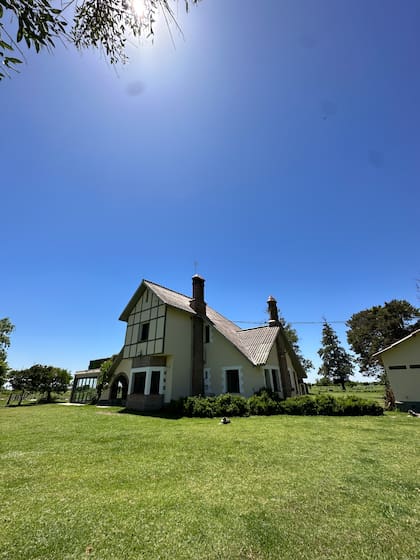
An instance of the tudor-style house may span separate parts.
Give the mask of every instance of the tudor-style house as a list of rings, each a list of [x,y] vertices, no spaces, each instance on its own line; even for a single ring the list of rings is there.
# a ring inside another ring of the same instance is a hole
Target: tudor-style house
[[[159,409],[172,400],[191,395],[217,395],[223,393],[231,393],[249,397],[264,386],[277,392],[284,398],[306,393],[306,374],[285,335],[278,316],[276,300],[270,296],[268,302],[269,317],[268,326],[248,329],[242,329],[206,304],[204,294],[204,279],[198,275],[193,275],[192,298],[144,279],[120,316],[120,320],[127,323],[125,342],[121,352],[113,358],[112,375],[108,389],[102,393],[100,402],[125,405],[129,409],[146,410]],[[94,394],[100,366],[104,360],[94,360],[87,370],[76,373],[71,398],[72,402],[88,402]]]

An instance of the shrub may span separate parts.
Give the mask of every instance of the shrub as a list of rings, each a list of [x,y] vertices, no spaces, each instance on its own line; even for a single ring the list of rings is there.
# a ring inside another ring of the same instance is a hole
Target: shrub
[[[278,392],[275,392],[268,388],[264,387],[263,387],[254,393],[254,395],[259,396],[269,397],[271,399],[279,403],[282,399],[283,400]]]
[[[216,416],[245,416],[249,415],[249,407],[248,400],[241,396],[232,395],[228,393],[226,394],[222,394],[215,398],[215,406]]]
[[[169,410],[173,413],[190,417],[197,417],[208,418],[228,416],[267,415],[282,414],[315,416],[320,415],[336,416],[383,415],[383,409],[380,404],[354,396],[337,397],[327,394],[322,394],[315,396],[306,395],[294,397],[281,401],[278,395],[268,390],[262,389],[248,399],[238,395],[224,394],[214,397],[204,397],[200,396],[188,397],[171,403]]]
[[[342,402],[344,414],[349,416],[372,415],[374,416],[383,415],[383,407],[378,403],[373,401],[369,401],[356,396],[349,396],[340,399]]]
[[[341,415],[345,414],[344,409],[342,403],[342,399],[334,397],[333,395],[324,394],[320,395],[317,395],[315,399],[318,412],[319,415],[323,415],[334,416]]]
[[[216,414],[215,398],[195,397],[188,397],[185,399],[183,399],[183,409],[182,411],[185,416],[194,417],[208,417],[213,418]]]
[[[317,415],[340,416],[383,415],[383,409],[380,404],[354,396],[342,397],[335,397],[332,395],[322,394],[314,397],[308,395],[289,398],[279,404],[279,413],[295,415]]]
[[[318,409],[316,399],[308,395],[303,395],[305,396],[300,396],[289,398],[283,401],[279,405],[279,413],[283,414],[300,415],[318,415]]]
[[[269,391],[259,391],[259,394],[255,394],[248,399],[249,410],[250,414],[255,415],[271,415],[279,413],[279,401],[273,398]]]

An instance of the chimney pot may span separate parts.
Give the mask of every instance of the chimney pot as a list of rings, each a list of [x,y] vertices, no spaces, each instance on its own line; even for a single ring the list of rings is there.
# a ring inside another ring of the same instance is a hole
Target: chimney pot
[[[267,300],[268,307],[269,319],[268,323],[270,327],[273,326],[279,326],[280,324],[278,314],[277,304],[276,300],[273,296],[269,296]]]

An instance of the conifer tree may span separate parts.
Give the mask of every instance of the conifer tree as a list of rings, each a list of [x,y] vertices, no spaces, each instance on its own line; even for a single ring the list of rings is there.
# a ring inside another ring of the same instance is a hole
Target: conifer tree
[[[343,390],[345,391],[345,383],[352,374],[353,369],[351,356],[340,344],[337,334],[328,322],[324,321],[322,332],[321,348],[317,351],[322,360],[322,364],[318,373],[323,377],[328,378],[334,382],[341,384]]]

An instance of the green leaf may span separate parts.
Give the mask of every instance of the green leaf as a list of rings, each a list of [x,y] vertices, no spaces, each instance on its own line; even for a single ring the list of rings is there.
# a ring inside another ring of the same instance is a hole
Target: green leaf
[[[3,49],[13,50],[13,47],[9,44],[1,40],[0,41],[0,47],[5,48]]]

